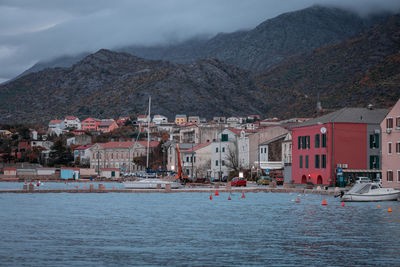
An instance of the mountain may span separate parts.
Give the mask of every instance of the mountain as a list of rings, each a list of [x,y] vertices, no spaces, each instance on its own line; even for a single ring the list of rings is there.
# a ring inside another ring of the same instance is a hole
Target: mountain
[[[70,113],[81,117],[92,116],[103,118],[135,113],[142,114],[146,111],[148,96],[152,95],[152,114],[159,113],[167,116],[171,119],[178,113],[184,113],[190,115],[198,115],[210,118],[215,115],[237,115],[253,113],[263,113],[266,108],[261,100],[253,97],[254,93],[257,89],[251,79],[249,73],[214,59],[205,59],[188,65],[184,65],[160,61],[147,60],[124,53],[118,53],[103,49],[93,54],[88,56],[69,68],[52,68],[29,74],[0,87],[0,122],[6,123],[13,122],[47,123],[50,119],[61,118]]]
[[[378,107],[391,107],[400,97],[400,15],[394,15],[357,37],[334,45],[317,49],[311,54],[292,57],[288,60],[255,76],[255,81],[259,89],[258,93],[262,96],[267,95],[266,104],[271,106],[270,114],[279,114],[285,117],[311,115],[315,113],[318,93],[324,109],[334,109],[347,106],[361,106],[365,107],[370,103]],[[284,106],[286,111],[281,111]]]
[[[357,35],[370,26],[386,18],[389,14],[382,14],[374,16],[362,17],[352,12],[337,8],[318,6],[313,6],[302,10],[286,13],[265,21],[253,29],[239,31],[232,33],[221,33],[211,38],[206,36],[194,38],[177,44],[150,46],[131,46],[115,49],[115,51],[124,52],[147,59],[169,61],[177,63],[191,63],[204,58],[216,58],[229,64],[255,72],[262,71],[283,61],[290,56],[300,53],[307,53],[316,48],[340,42]],[[90,53],[82,53],[76,56],[65,56],[46,62],[41,62],[24,72],[23,75],[47,68],[62,67],[69,67]]]

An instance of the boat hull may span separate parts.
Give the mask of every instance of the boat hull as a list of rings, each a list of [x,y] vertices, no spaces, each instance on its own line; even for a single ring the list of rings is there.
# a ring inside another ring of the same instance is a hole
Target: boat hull
[[[378,194],[380,195],[374,194],[344,194],[342,198],[341,199],[342,201],[351,202],[365,202],[384,201],[393,201],[397,200],[398,197],[400,192],[392,192],[394,193],[382,194]]]
[[[176,189],[181,187],[180,183],[166,181],[157,179],[143,179],[145,180],[133,181],[129,181],[123,182],[124,188],[127,189],[165,189],[167,184],[171,185],[171,189]]]

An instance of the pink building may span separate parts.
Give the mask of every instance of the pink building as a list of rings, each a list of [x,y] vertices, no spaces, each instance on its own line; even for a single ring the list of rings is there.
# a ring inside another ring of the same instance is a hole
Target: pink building
[[[400,189],[400,98],[392,109],[387,115],[385,119],[381,122],[382,136],[382,181],[383,187],[389,187],[396,188]]]

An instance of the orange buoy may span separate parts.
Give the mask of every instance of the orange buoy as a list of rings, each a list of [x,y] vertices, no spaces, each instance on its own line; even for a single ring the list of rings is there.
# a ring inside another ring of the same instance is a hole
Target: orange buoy
[[[381,208],[380,204],[379,206],[378,204],[377,208]]]
[[[344,207],[345,205],[344,201],[343,203],[342,201],[341,206]]]
[[[229,200],[231,200],[231,196],[229,194],[228,199]]]
[[[215,195],[215,196],[219,196],[219,194],[218,190],[216,190]]]
[[[327,203],[325,199],[326,198],[324,198],[321,204],[322,205],[327,205]]]
[[[300,198],[298,196],[295,202],[297,203],[300,203]]]
[[[241,198],[245,198],[246,197],[243,191]]]
[[[212,194],[210,194],[209,199],[212,200]]]
[[[392,210],[390,206],[388,209],[388,212],[392,212]]]

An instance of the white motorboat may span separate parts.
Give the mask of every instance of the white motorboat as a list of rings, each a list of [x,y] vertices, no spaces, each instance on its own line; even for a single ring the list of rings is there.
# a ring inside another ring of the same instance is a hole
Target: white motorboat
[[[396,200],[400,195],[400,190],[396,190],[392,188],[383,188],[377,183],[357,183],[346,193],[342,194],[341,199],[343,201],[352,201],[356,202],[367,201],[389,201]]]
[[[166,180],[149,178],[145,178],[147,179],[142,179],[135,181],[129,181],[123,182],[124,187],[127,189],[165,189],[167,184],[170,184],[172,190],[173,189],[181,188],[183,186],[182,185],[176,182],[174,182]]]

